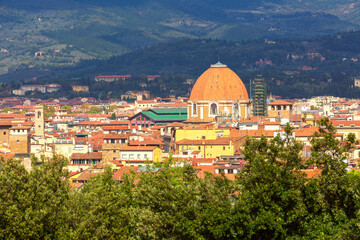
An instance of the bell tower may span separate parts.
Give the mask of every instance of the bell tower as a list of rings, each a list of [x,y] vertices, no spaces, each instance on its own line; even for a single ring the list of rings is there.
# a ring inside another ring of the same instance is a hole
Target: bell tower
[[[45,129],[44,122],[44,108],[42,105],[38,105],[36,106],[35,107],[35,118],[34,116],[35,134],[36,136],[45,137],[45,132],[44,127]]]

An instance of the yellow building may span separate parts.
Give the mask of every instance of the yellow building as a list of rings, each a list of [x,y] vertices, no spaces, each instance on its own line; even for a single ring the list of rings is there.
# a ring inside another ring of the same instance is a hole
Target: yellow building
[[[203,139],[210,140],[214,140],[218,138],[219,137],[229,137],[230,135],[230,129],[217,129],[214,127],[208,127],[210,128],[202,129],[185,129],[187,128],[181,129],[177,129],[175,133],[175,140],[176,142],[184,139],[192,140]]]
[[[176,153],[178,154],[183,153],[187,150],[191,149],[195,150],[200,151],[202,156],[205,158],[214,158],[222,156],[234,156],[235,152],[239,149],[240,145],[245,138],[246,137],[231,138],[233,137],[222,137],[214,139],[198,139],[194,140],[184,139],[176,142]]]
[[[188,118],[187,122],[193,123],[204,122],[233,122],[242,119],[249,118],[250,104],[247,91],[242,81],[236,73],[235,73],[225,65],[219,62],[214,64],[198,78],[192,90],[188,104]]]
[[[204,128],[200,127],[192,129],[182,128],[184,129],[177,129],[175,133],[175,155],[183,155],[191,149],[196,151],[200,151],[203,158],[214,158],[222,156],[233,156],[237,150],[239,150],[241,144],[244,137],[232,137],[231,134],[230,129],[221,129],[211,126]]]
[[[89,86],[81,85],[72,85],[72,90],[75,92],[89,92]]]
[[[122,146],[120,149],[120,159],[127,162],[156,162],[154,163],[163,161],[162,160],[162,151],[160,148],[153,146]]]
[[[309,124],[313,126],[316,126],[316,121],[320,119],[319,112],[318,110],[306,110],[308,111],[303,111],[301,114],[301,121],[304,123]]]
[[[335,127],[338,134],[342,134],[345,139],[347,137],[349,133],[351,133],[355,134],[356,139],[359,139],[360,137],[360,121],[354,121],[336,120],[332,120],[332,123],[334,127]]]

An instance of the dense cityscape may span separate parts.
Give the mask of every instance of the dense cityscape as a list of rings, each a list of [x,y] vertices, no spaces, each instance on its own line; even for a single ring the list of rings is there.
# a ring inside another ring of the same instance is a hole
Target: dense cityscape
[[[248,1],[168,0],[103,1],[64,0],[0,1],[0,239],[360,239],[360,30],[359,20],[360,4],[354,0],[301,1],[275,0]]]

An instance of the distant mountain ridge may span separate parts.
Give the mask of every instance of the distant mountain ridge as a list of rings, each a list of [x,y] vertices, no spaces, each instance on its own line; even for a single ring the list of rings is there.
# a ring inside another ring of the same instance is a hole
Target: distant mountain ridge
[[[340,2],[335,0],[304,0],[300,1],[286,0],[256,0],[252,1],[244,0],[148,0],[110,0],[106,1],[100,0],[14,0],[8,1],[0,0],[0,74],[19,69],[45,67],[50,69],[77,64],[80,59],[107,58],[150,46],[162,42],[167,42],[185,38],[206,38],[244,41],[252,39],[311,38],[346,30],[359,29],[360,4],[354,0],[344,0]],[[38,53],[38,57],[33,57]]]

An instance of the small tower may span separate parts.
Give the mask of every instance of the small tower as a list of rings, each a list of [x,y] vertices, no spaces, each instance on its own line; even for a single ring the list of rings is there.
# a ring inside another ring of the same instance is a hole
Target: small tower
[[[44,108],[42,105],[39,105],[35,106],[35,115],[34,120],[35,130],[35,134],[36,136],[45,137],[45,132],[44,127],[45,129],[44,122]]]
[[[10,146],[10,151],[15,154],[30,154],[30,127],[28,126],[22,126],[20,123],[18,126],[14,126],[10,128],[10,134],[9,138]]]

